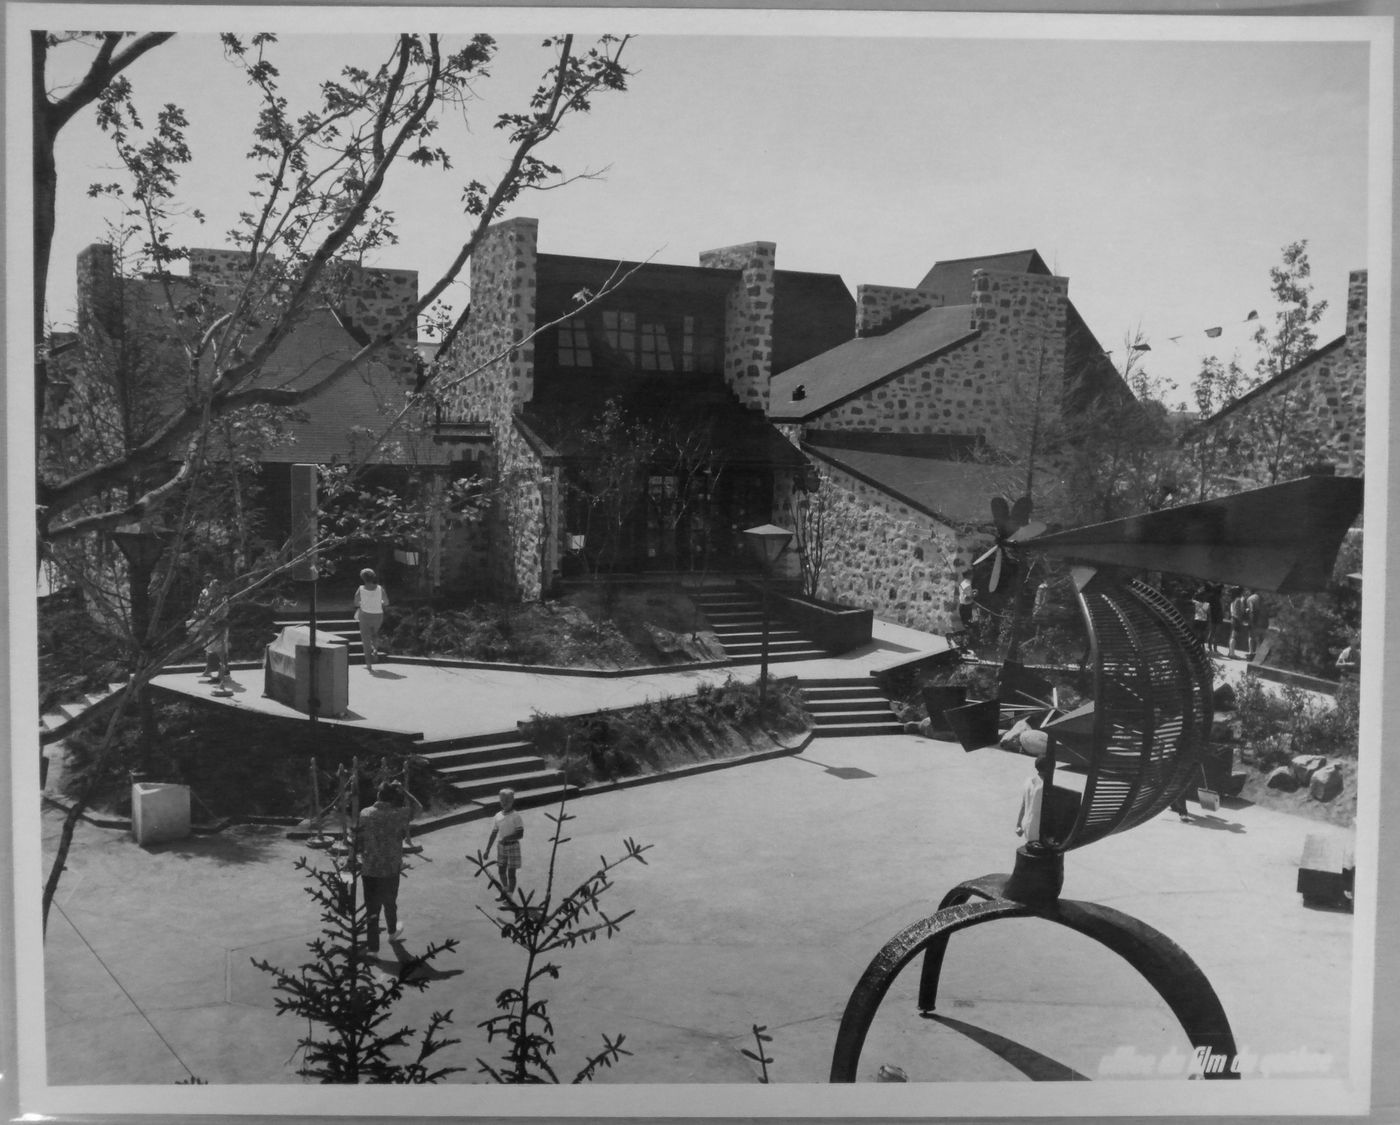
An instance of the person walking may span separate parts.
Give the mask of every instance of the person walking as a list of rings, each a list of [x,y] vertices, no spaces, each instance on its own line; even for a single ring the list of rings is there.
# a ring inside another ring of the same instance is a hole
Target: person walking
[[[1250,644],[1247,621],[1247,606],[1244,589],[1240,587],[1232,587],[1229,608],[1230,634],[1227,654],[1228,658],[1237,658],[1237,648],[1243,650],[1246,660],[1250,652]]]
[[[204,649],[206,657],[206,666],[200,678],[204,681],[217,684],[229,679],[229,649],[230,631],[227,596],[222,580],[216,576],[211,576],[197,601],[195,613],[189,624],[205,634]]]
[[[354,593],[355,616],[359,626],[366,667],[371,670],[378,655],[378,639],[384,616],[384,612],[389,603],[386,591],[378,582],[374,570],[367,568],[360,572],[361,584]]]
[[[422,805],[395,780],[381,785],[377,790],[375,802],[360,814],[356,839],[367,920],[367,950],[372,954],[378,952],[380,945],[379,917],[382,911],[390,942],[400,941],[405,933],[398,917],[398,895],[403,863],[403,842],[413,816],[422,810]]]
[[[493,844],[497,844],[497,861],[501,896],[504,900],[515,892],[517,879],[516,873],[521,865],[521,841],[524,831],[522,816],[514,809],[515,793],[511,788],[504,788],[499,793],[500,809],[493,818],[493,824],[486,848],[489,854]]]

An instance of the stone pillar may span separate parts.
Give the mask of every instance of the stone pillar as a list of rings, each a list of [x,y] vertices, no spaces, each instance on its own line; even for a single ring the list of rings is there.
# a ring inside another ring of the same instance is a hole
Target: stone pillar
[[[724,375],[726,382],[744,405],[767,412],[771,371],[776,245],[769,242],[753,242],[702,252],[699,263],[705,268],[740,269],[741,277],[729,296],[726,308],[724,351]]]
[[[116,277],[114,249],[104,242],[87,246],[77,257],[77,316],[79,333],[86,336],[96,329],[108,337],[119,335],[122,327],[122,297],[120,280]]]

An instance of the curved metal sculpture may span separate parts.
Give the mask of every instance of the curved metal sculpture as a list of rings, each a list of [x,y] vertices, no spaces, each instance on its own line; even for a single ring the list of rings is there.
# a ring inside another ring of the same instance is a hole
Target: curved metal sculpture
[[[854,1082],[864,1038],[893,979],[918,955],[923,954],[918,1006],[924,1016],[933,1012],[946,945],[952,933],[1004,917],[1035,917],[1068,927],[1100,942],[1132,965],[1165,1000],[1205,1064],[1199,1072],[1206,1078],[1235,1078],[1235,1046],[1228,1019],[1210,983],[1188,955],[1167,936],[1128,915],[1095,904],[1060,899],[1064,853],[1147,821],[1168,808],[1204,765],[1213,713],[1211,668],[1202,647],[1171,603],[1146,582],[1118,579],[1118,566],[1148,567],[1269,590],[1319,589],[1324,585],[1344,535],[1361,509],[1362,482],[1353,478],[1308,478],[1232,497],[1029,539],[1022,546],[1077,561],[1075,580],[1090,647],[1086,666],[1092,669],[1092,703],[1064,715],[1048,714],[1039,728],[1047,733],[1050,764],[1042,801],[1041,839],[1017,849],[1014,873],[990,875],[959,884],[944,897],[937,912],[900,932],[875,956],[851,994],[840,1026],[830,1076],[833,1082]],[[1062,745],[1087,766],[1083,795],[1053,785],[1054,758]],[[1017,678],[1009,662],[1003,673],[1003,697]],[[1106,574],[1090,568],[1107,564]]]

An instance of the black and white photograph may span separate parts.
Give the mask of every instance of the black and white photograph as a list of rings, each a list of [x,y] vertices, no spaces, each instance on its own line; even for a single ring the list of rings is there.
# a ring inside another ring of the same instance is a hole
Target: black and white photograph
[[[1400,1111],[1386,1060],[1397,896],[1381,860],[1400,811],[1380,754],[1397,733],[1387,683],[1394,17],[1375,3],[1188,8],[1163,14],[770,9],[12,4],[6,6],[6,477],[8,794],[1,1088],[12,1116],[734,1117],[1357,1116]]]

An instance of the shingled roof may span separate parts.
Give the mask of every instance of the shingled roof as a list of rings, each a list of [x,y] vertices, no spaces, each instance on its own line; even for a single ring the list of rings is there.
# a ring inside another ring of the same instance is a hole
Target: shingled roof
[[[801,422],[978,334],[972,327],[970,304],[930,309],[883,335],[855,338],[772,377],[770,384],[770,416],[774,421]]]
[[[845,448],[804,443],[805,451],[943,523],[962,529],[988,530],[991,524],[990,501],[996,495],[1009,495],[1016,491],[1019,470],[995,464],[876,452],[866,449]],[[1043,502],[1051,499],[1063,489],[1063,482],[1042,473],[1037,478],[1036,500]]]
[[[918,285],[918,289],[931,291],[942,296],[945,301],[968,302],[972,291],[972,273],[978,269],[1044,275],[1049,276],[1052,272],[1035,249],[937,262]]]

